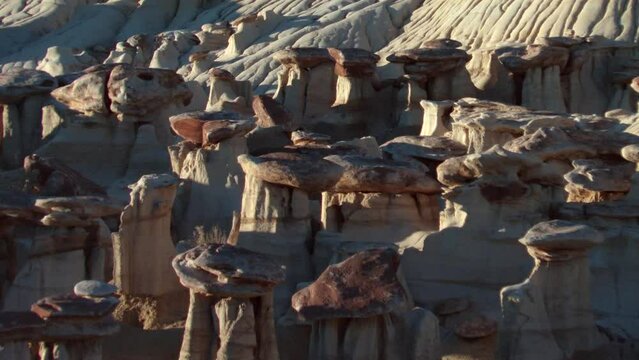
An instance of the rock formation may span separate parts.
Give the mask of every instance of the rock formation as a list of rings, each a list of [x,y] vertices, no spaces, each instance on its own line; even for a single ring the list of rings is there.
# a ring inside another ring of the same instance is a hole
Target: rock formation
[[[269,257],[228,245],[207,245],[194,248],[177,256],[172,263],[182,285],[190,289],[190,301],[184,336],[179,359],[210,359],[214,351],[217,359],[258,359],[275,360],[279,358],[273,323],[273,287],[283,280],[284,274],[282,267]]]
[[[577,352],[593,351],[604,344],[604,337],[598,332],[590,303],[590,278],[586,253],[589,248],[603,242],[602,236],[590,227],[559,220],[540,223],[531,228],[520,241],[527,247],[529,253],[535,260],[535,268],[524,283],[507,287],[501,291],[503,317],[501,331],[499,359],[535,359],[541,357],[549,359],[559,359],[572,358]]]

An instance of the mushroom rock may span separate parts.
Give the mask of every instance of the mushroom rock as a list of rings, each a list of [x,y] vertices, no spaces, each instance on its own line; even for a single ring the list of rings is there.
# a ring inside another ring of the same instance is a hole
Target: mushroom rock
[[[354,155],[332,155],[325,158],[343,168],[343,173],[337,182],[322,194],[322,208],[321,217],[323,230],[338,233],[343,240],[358,241],[365,238],[368,242],[385,243],[400,243],[415,232],[434,230],[439,227],[439,203],[440,185],[427,174],[427,168],[419,162],[411,162],[365,157]]]
[[[25,158],[23,167],[27,181],[26,186],[31,193],[47,196],[71,196],[94,195],[106,195],[105,190],[101,187],[58,160],[53,158],[40,157],[36,155],[31,155]]]
[[[409,75],[416,75],[417,85],[424,89],[428,99],[437,101],[446,100],[453,100],[474,95],[474,90],[467,71],[464,66],[472,57],[465,51],[449,45],[454,40],[442,39],[438,41],[429,42],[428,47],[399,51],[386,58],[389,62],[403,64],[405,73]]]
[[[163,36],[159,36],[158,40],[159,44],[155,50],[149,64],[149,68],[159,69],[176,70],[179,66],[179,62],[180,52],[177,46],[176,42],[168,37]]]
[[[568,202],[592,202],[616,200],[624,197],[631,190],[631,177],[634,175],[636,166],[631,163],[625,162],[608,162],[598,159],[579,159],[572,162],[574,169],[563,177],[567,180],[566,190],[568,193]]]
[[[177,301],[183,301],[183,290],[172,274],[170,263],[177,253],[171,235],[171,213],[177,186],[177,178],[168,174],[143,175],[136,184],[132,185],[131,200],[122,212],[120,228],[113,238],[114,256],[114,283],[126,298],[153,299],[150,305],[156,307],[157,316],[155,320],[159,323],[170,323],[183,314],[179,309],[171,309],[167,304]],[[118,315],[130,311],[139,311],[136,309],[118,309]],[[128,300],[120,306],[127,307]]]
[[[33,198],[25,194],[16,193],[9,197],[3,196],[0,208],[0,223],[6,223],[0,232],[0,239],[7,246],[6,259],[10,265],[3,300],[3,310],[25,310],[24,306],[42,297],[70,291],[76,282],[89,279],[104,280],[109,267],[106,263],[106,255],[111,245],[110,230],[102,219],[118,214],[123,209],[121,205],[102,197],[88,197],[78,196]]]
[[[217,358],[228,358],[236,356],[247,359],[257,357],[261,359],[274,360],[279,358],[273,320],[273,288],[284,279],[284,269],[270,257],[226,244],[213,244],[194,248],[175,257],[172,265],[182,285],[190,289],[190,302],[183,340],[179,359],[208,359],[217,346]]]
[[[241,207],[242,191],[244,184],[244,175],[237,160],[238,156],[248,153],[246,134],[254,128],[253,120],[242,114],[231,112],[192,112],[171,117],[172,126],[180,136],[197,144],[181,154],[178,154],[183,145],[172,146],[168,149],[173,155],[173,167],[183,182],[177,197],[173,213],[178,239],[191,238],[196,227],[202,227],[206,233],[218,230],[227,234],[231,229],[233,212],[239,212]],[[213,208],[210,204],[217,204]]]
[[[541,356],[548,359],[560,359],[569,358],[579,351],[585,352],[594,350],[606,343],[596,326],[590,298],[590,276],[587,253],[588,249],[603,242],[601,234],[591,227],[560,220],[554,220],[540,223],[532,227],[520,241],[535,260],[535,266],[527,280],[520,284],[506,287],[501,290],[502,322],[500,328],[499,359],[535,359]]]
[[[292,300],[292,308],[312,324],[308,354],[308,359],[333,358],[367,358],[374,359],[391,358],[414,359],[435,359],[439,357],[439,343],[438,322],[433,314],[420,308],[408,309],[408,296],[397,276],[399,257],[396,251],[390,248],[373,248],[359,252],[336,264],[331,265],[312,283],[295,294]]]
[[[0,137],[0,166],[9,169],[20,167],[23,158],[37,148],[41,142],[42,126],[42,108],[45,103],[48,94],[58,86],[56,79],[43,71],[22,69],[12,69],[0,74],[0,99],[2,122]]]
[[[276,289],[276,314],[279,316],[286,312],[291,294],[295,292],[297,283],[312,280],[312,270],[309,249],[312,234],[311,221],[310,194],[316,194],[332,186],[340,178],[342,168],[317,156],[292,152],[268,153],[257,157],[243,155],[237,158],[245,174],[245,186],[242,195],[239,235],[236,241],[237,246],[276,257],[282,263],[286,265],[287,271],[286,283]]]
[[[238,112],[244,114],[252,114],[251,103],[253,97],[252,92],[252,86],[250,82],[246,81],[238,81],[232,74],[225,70],[214,68],[209,71],[210,87],[208,102],[205,110],[209,112],[222,111]]]
[[[328,51],[335,63],[335,72],[338,77],[336,84],[336,98],[333,106],[349,104],[355,104],[372,95],[372,86],[370,82],[375,70],[375,65],[379,61],[379,57],[373,53],[362,49],[345,49],[329,48]]]
[[[280,103],[284,105],[291,115],[293,123],[299,126],[311,126],[316,123],[318,118],[330,109],[335,101],[335,87],[336,79],[334,73],[334,61],[326,48],[293,48],[278,51],[272,57],[282,64],[282,69],[278,75],[278,87],[273,98]],[[312,89],[312,97],[308,95]]]
[[[567,66],[570,54],[569,50],[563,47],[539,45],[523,45],[518,47],[511,47],[497,48],[495,52],[500,62],[507,70],[513,74],[515,103],[536,110],[548,110],[560,112],[566,111],[562,89],[560,72]]]
[[[325,158],[325,159],[338,165],[344,169],[340,179],[331,187],[329,191],[346,193],[351,192],[374,192],[397,193],[413,193],[434,194],[440,192],[440,186],[435,180],[426,174],[428,168],[412,163],[397,161],[371,158],[349,155],[343,156],[333,155]]]
[[[102,337],[115,334],[120,330],[120,326],[113,318],[112,313],[118,303],[118,299],[114,297],[82,297],[75,295],[58,295],[41,299],[31,306],[31,311],[43,319],[45,325],[40,336],[30,340],[40,341],[38,355],[44,359],[54,354],[66,356],[70,359],[102,359]]]
[[[265,128],[275,126],[281,126],[285,129],[291,130],[293,126],[292,119],[285,107],[270,97],[265,95],[259,95],[254,97],[252,104],[253,110],[257,118],[257,125]]]

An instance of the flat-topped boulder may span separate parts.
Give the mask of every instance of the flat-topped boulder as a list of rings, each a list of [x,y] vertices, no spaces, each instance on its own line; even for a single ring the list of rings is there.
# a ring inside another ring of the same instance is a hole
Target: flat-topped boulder
[[[238,162],[246,174],[254,176],[266,182],[298,188],[309,192],[316,191],[324,191],[332,187],[342,175],[343,170],[342,167],[315,155],[290,152],[276,152],[258,156],[242,155],[238,157]]]
[[[631,178],[635,171],[635,164],[624,162],[609,162],[599,159],[579,159],[572,162],[574,169],[570,172],[564,175],[564,177],[571,187],[599,192],[629,192],[631,185]]]
[[[31,310],[43,319],[87,318],[100,318],[112,313],[119,302],[116,298],[112,297],[98,298],[91,298],[74,295],[59,295],[44,298],[32,305]]]
[[[291,116],[283,105],[274,100],[272,97],[265,95],[258,95],[253,97],[252,108],[257,118],[257,125],[264,128],[276,126],[281,126],[285,129],[291,129],[293,122]]]
[[[571,48],[571,47],[583,44],[587,42],[587,38],[577,36],[573,37],[565,36],[553,36],[549,37],[544,37],[540,39],[540,44],[553,47],[560,47]]]
[[[17,68],[13,68],[1,73],[0,74],[0,104],[9,104],[18,102],[28,96],[34,95],[45,94],[49,93],[58,86],[57,80],[46,72],[37,70]]]
[[[524,73],[528,70],[534,68],[542,68],[554,66],[565,67],[568,62],[570,54],[569,50],[564,47],[539,45],[529,45],[518,47],[505,47],[496,50],[500,62],[513,73]]]
[[[447,137],[429,136],[400,136],[387,142],[380,147],[382,151],[395,157],[409,157],[419,159],[438,161],[443,161],[453,157],[465,155],[468,148],[460,143]]]
[[[302,68],[312,68],[325,63],[332,63],[334,60],[329,53],[328,49],[324,48],[293,48],[289,49],[278,50],[272,57],[284,65],[290,65],[294,64]]]
[[[70,196],[68,197],[56,197],[38,198],[35,202],[35,207],[46,212],[51,212],[58,209],[62,209],[76,215],[91,217],[103,217],[117,215],[121,213],[125,204],[110,198],[95,196]]]
[[[192,264],[205,271],[217,276],[220,282],[230,281],[263,283],[274,286],[284,280],[284,268],[270,257],[265,255],[230,245],[224,244],[222,245],[210,245],[205,248],[198,257],[193,260]]]
[[[388,62],[401,63],[405,64],[405,71],[409,74],[419,74],[429,76],[435,76],[439,74],[447,72],[460,67],[467,63],[472,57],[463,50],[449,47],[431,47],[425,48],[405,50],[399,51],[387,57]]]
[[[242,136],[251,131],[254,127],[254,122],[246,116],[236,112],[224,111],[197,111],[179,114],[168,118],[172,129],[181,137],[196,144],[205,145],[212,145],[235,136]]]
[[[175,257],[172,263],[174,269],[182,285],[198,293],[227,297],[255,297],[269,293],[273,287],[284,280],[284,269],[272,259],[265,255],[227,245],[211,244],[213,245],[198,246]]]
[[[365,318],[388,313],[401,308],[407,304],[407,296],[397,277],[397,271],[399,264],[399,255],[394,249],[375,249],[362,251],[337,264],[331,265],[312,283],[294,294],[292,298],[292,307],[300,315],[307,320],[312,321],[325,319],[348,318]]]
[[[343,49],[333,48],[328,48],[328,52],[335,62],[335,73],[340,76],[351,77],[366,77],[371,75],[374,73],[376,64],[379,60],[379,56],[367,50],[354,48]]]
[[[536,248],[545,251],[578,250],[585,250],[598,244],[601,244],[604,240],[602,234],[588,225],[578,224],[563,220],[553,220],[542,222],[532,227],[518,242],[528,247]]]
[[[427,174],[427,168],[411,162],[381,159],[352,155],[333,155],[325,157],[325,159],[343,168],[343,173],[330,191],[343,193],[354,192],[410,193],[418,193],[433,194],[441,192],[440,184]]]

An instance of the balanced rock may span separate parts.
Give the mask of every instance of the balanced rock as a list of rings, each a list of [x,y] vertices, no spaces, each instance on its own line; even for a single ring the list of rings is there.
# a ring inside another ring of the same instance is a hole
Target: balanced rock
[[[252,108],[256,115],[257,119],[257,125],[261,127],[266,128],[278,125],[290,130],[292,126],[292,119],[285,107],[273,99],[272,97],[264,95],[258,95],[253,98]]]
[[[73,290],[75,295],[86,297],[106,297],[114,295],[118,289],[114,286],[108,283],[96,280],[86,280],[79,282],[75,285]]]
[[[118,300],[112,297],[100,298],[90,298],[74,295],[60,295],[45,298],[32,305],[31,310],[43,319],[56,318],[99,318],[111,313],[118,304]]]

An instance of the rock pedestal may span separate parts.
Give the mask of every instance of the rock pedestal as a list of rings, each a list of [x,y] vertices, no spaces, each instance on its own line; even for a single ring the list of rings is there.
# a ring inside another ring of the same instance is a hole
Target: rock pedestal
[[[292,153],[269,153],[258,157],[244,155],[237,158],[246,175],[240,219],[240,231],[236,245],[254,251],[274,256],[287,267],[286,283],[276,290],[276,301],[279,316],[286,311],[291,294],[295,292],[298,283],[312,280],[313,275],[309,249],[312,247],[311,219],[309,193],[318,193],[335,183],[342,172],[340,167],[321,158]]]
[[[247,81],[238,81],[230,72],[220,69],[215,68],[209,71],[210,85],[210,91],[206,111],[210,112],[223,111],[237,112],[244,114],[252,114],[251,104],[252,98],[252,90],[251,83]]]
[[[212,354],[217,352],[216,359],[267,360],[275,360],[279,358],[273,320],[273,288],[284,279],[284,269],[267,256],[232,246],[215,244],[197,247],[179,255],[173,261],[173,267],[179,278],[182,285],[190,289],[190,304],[179,360],[208,360],[213,358]]]
[[[502,311],[503,315],[499,349],[499,359],[563,359],[570,358],[578,351],[592,351],[605,343],[597,329],[590,301],[590,271],[588,266],[587,249],[603,242],[602,236],[594,229],[584,225],[579,225],[560,220],[538,223],[519,241],[526,246],[530,255],[535,259],[535,267],[529,277],[524,283],[503,288],[501,292]]]
[[[190,239],[195,229],[200,227],[207,234],[217,231],[228,234],[231,229],[233,213],[239,212],[241,207],[242,191],[244,187],[244,174],[237,161],[237,156],[248,153],[247,142],[245,136],[254,126],[254,121],[241,114],[229,112],[194,112],[175,116],[170,119],[174,131],[187,141],[168,148],[172,156],[172,168],[182,181],[176,200],[173,215],[178,240]],[[185,142],[198,145],[189,146]]]
[[[292,299],[292,307],[303,319],[312,323],[308,359],[436,359],[440,358],[438,323],[434,315],[422,309],[410,307],[407,295],[397,276],[399,257],[396,251],[390,248],[363,250],[341,262],[329,266],[316,281],[296,293]]]
[[[278,75],[278,88],[273,98],[285,107],[290,112],[294,125],[312,128],[321,116],[328,111],[335,101],[335,86],[336,78],[334,74],[334,62],[325,48],[293,48],[285,50],[281,50],[274,54],[274,58],[282,64],[282,69]],[[307,95],[312,93],[312,97]]]
[[[130,204],[122,211],[120,230],[113,235],[114,259],[114,283],[123,293],[123,302],[116,312],[119,318],[125,320],[127,316],[132,316],[137,320],[139,316],[132,315],[127,315],[129,311],[136,313],[143,310],[135,306],[136,298],[152,307],[157,313],[153,324],[144,322],[143,326],[147,328],[174,321],[183,316],[183,309],[174,306],[175,302],[186,301],[184,290],[173,276],[170,262],[177,254],[171,234],[171,211],[177,187],[177,178],[168,174],[144,175],[132,188]]]
[[[2,122],[0,128],[0,167],[7,169],[17,168],[22,165],[22,160],[40,145],[42,137],[42,108],[50,92],[58,86],[57,80],[45,72],[36,70],[16,69],[0,74],[0,114]]]

